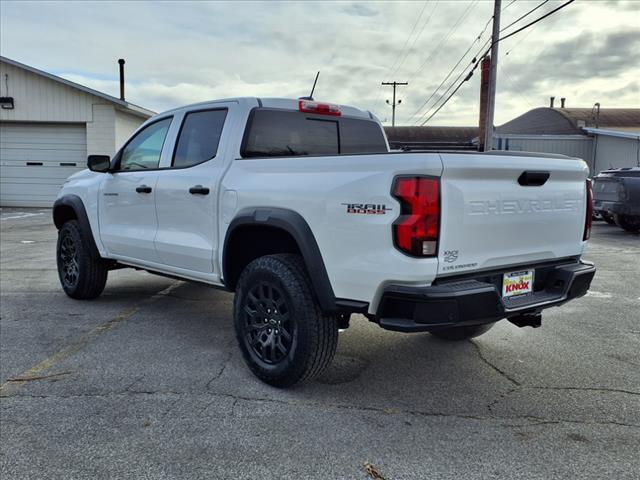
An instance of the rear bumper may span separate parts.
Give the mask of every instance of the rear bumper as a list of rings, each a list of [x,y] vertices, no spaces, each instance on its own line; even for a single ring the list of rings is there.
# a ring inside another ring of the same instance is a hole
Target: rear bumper
[[[491,323],[501,319],[540,313],[543,309],[561,304],[584,295],[588,290],[596,270],[591,263],[581,262],[535,268],[536,273],[533,293],[528,295],[501,299],[502,272],[492,272],[488,274],[479,274],[474,277],[443,281],[428,287],[416,287],[392,285],[385,288],[375,319],[383,329],[405,332],[417,332],[435,330],[448,327]]]
[[[630,215],[640,215],[640,204],[633,204],[630,202],[620,202],[612,201],[594,200],[594,205],[593,207],[595,212],[604,212],[613,214]]]

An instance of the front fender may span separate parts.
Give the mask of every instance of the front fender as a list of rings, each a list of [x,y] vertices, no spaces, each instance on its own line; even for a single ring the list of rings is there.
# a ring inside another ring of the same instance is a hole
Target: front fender
[[[96,244],[95,234],[92,230],[85,207],[82,200],[79,196],[72,194],[67,194],[58,198],[54,203],[52,212],[53,218],[53,222],[58,230],[68,221],[74,219],[79,223],[84,242],[87,246],[92,257],[97,259],[102,258]]]

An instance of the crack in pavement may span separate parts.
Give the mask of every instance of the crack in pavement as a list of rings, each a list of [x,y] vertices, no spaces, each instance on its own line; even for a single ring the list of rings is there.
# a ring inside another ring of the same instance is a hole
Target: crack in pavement
[[[509,375],[504,371],[497,366],[490,362],[484,355],[479,345],[473,341],[469,339],[469,343],[473,345],[477,352],[480,359],[487,365],[492,369],[498,373],[512,384],[517,386],[521,386],[521,383],[514,378]]]
[[[480,359],[494,371],[511,383],[512,387],[507,391],[500,394],[492,401],[488,403],[486,407],[490,414],[494,414],[494,407],[500,402],[511,395],[522,390],[528,390],[585,391],[605,393],[614,393],[640,396],[640,392],[630,390],[602,387],[560,387],[538,386],[531,386],[525,385],[509,375],[509,374],[490,361],[484,355],[479,345],[471,340],[469,340],[476,350]]]
[[[134,315],[144,306],[154,302],[165,296],[173,290],[184,283],[181,281],[177,281],[168,287],[124,310],[109,320],[99,325],[44,360],[22,373],[16,376],[18,378],[31,378],[40,376],[45,372],[66,359],[83,350],[102,334],[111,330],[121,323]],[[25,382],[15,382],[7,381],[0,385],[0,398],[8,396],[13,392],[19,389]]]
[[[64,372],[55,373],[47,375],[33,376],[29,376],[15,377],[7,379],[6,382],[25,382],[36,381],[55,378],[62,376],[70,375],[76,372],[72,371],[62,371]]]
[[[126,386],[124,390],[127,391],[131,391],[131,388],[145,377],[145,375],[143,374],[135,379],[134,381],[127,386]]]
[[[502,400],[514,393],[520,390],[521,388],[520,386],[516,386],[501,394],[488,404],[487,403],[487,408],[490,413],[493,413],[493,407],[499,403]]]
[[[620,393],[624,394],[640,396],[640,392],[632,391],[628,390],[611,388],[603,387],[559,387],[537,386],[521,386],[521,388],[526,389],[546,390],[571,391],[590,391],[606,393]]]
[[[160,419],[163,419],[167,417],[171,411],[182,399],[179,395],[178,398],[170,404],[164,412],[160,414]]]
[[[201,393],[181,392],[169,390],[157,391],[138,391],[131,390],[99,394],[49,395],[31,395],[27,394],[13,395],[7,398],[20,399],[24,398],[41,399],[63,399],[96,398],[105,399],[123,397],[132,397],[142,395],[177,396],[177,400],[170,405],[161,418],[167,416],[171,409],[186,396],[193,395],[203,395],[212,397],[233,399],[231,415],[235,415],[235,409],[239,401],[254,402],[261,402],[287,406],[315,407],[319,408],[377,413],[387,415],[397,415],[401,414],[422,417],[431,417],[454,418],[469,420],[487,421],[496,420],[522,420],[528,423],[521,425],[504,425],[505,427],[514,428],[540,425],[565,423],[587,425],[614,425],[640,429],[640,424],[632,424],[614,421],[597,421],[562,419],[552,420],[532,415],[499,416],[493,415],[488,416],[430,411],[406,410],[394,408],[312,402],[289,401],[265,397],[251,397],[222,393],[207,392]],[[202,408],[199,413],[204,413],[208,407],[217,400],[214,399]],[[3,408],[7,405],[5,400]]]
[[[229,351],[218,372],[207,382],[205,386],[205,390],[208,390],[211,384],[222,376],[226,368],[231,361],[233,355],[233,351]],[[226,346],[230,348],[234,342],[232,341]]]

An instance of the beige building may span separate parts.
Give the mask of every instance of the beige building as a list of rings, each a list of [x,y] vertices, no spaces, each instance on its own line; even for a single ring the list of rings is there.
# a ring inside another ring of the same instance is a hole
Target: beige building
[[[4,57],[0,57],[0,206],[51,206],[60,187],[67,177],[85,167],[87,154],[102,154],[113,155],[122,144],[153,112],[120,99],[72,82]]]
[[[495,136],[495,147],[499,150],[557,153],[584,159],[587,163],[593,176],[606,169],[635,167],[640,165],[640,108],[602,108],[597,104],[592,108],[556,108],[552,106],[533,109],[497,128]]]

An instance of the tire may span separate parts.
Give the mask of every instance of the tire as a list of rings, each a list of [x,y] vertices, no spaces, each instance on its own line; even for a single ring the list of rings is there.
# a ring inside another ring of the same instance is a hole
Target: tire
[[[625,215],[615,214],[614,216],[615,222],[617,225],[626,231],[633,233],[640,233],[640,216],[632,215]]]
[[[609,213],[601,213],[601,215],[603,219],[606,223],[610,225],[614,225],[615,224],[615,220],[613,215]]]
[[[430,332],[430,333],[438,338],[449,341],[460,341],[465,340],[479,336],[487,332],[493,327],[495,323],[486,324],[446,328]]]
[[[57,249],[56,254],[58,271],[60,282],[65,293],[71,298],[84,300],[98,297],[104,289],[108,273],[108,269],[101,259],[95,259],[91,254],[86,244],[83,240],[83,234],[77,221],[71,220],[64,224],[58,233]]]
[[[330,363],[335,353],[338,340],[338,317],[324,314],[313,296],[308,276],[303,261],[297,254],[279,254],[260,257],[249,264],[242,273],[237,285],[234,303],[234,320],[236,336],[245,361],[252,372],[262,381],[276,387],[283,388],[312,378],[322,372]]]

